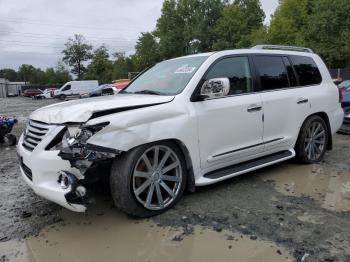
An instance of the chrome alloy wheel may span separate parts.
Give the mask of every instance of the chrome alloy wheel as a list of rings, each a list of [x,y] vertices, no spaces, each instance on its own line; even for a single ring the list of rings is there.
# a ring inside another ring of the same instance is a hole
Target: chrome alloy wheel
[[[319,122],[313,122],[307,131],[305,141],[305,152],[308,158],[313,161],[318,159],[321,156],[325,146],[326,140],[326,131],[323,125]]]
[[[146,209],[153,210],[162,210],[173,202],[176,198],[180,190],[182,181],[182,170],[181,163],[178,157],[172,149],[163,145],[158,145],[151,147],[143,153],[136,163],[133,173],[132,180],[133,192],[136,198]]]

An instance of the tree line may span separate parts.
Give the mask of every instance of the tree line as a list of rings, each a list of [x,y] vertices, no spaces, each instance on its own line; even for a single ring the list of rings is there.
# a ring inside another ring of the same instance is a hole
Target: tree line
[[[128,56],[122,53],[116,53],[111,56],[105,45],[95,48],[81,35],[76,35],[68,40],[62,52],[63,56],[62,61],[70,68],[70,72],[79,79],[97,79],[101,83],[107,83],[119,78],[127,78],[129,72],[135,72],[140,71],[160,61],[180,56],[197,53],[229,49],[248,48],[257,44],[274,44],[303,46],[311,48],[322,57],[330,68],[350,66],[350,5],[347,0],[281,0],[277,9],[272,17],[269,25],[264,25],[265,15],[259,0],[164,0],[161,14],[153,31],[141,33],[135,47],[135,54]],[[56,68],[50,68],[43,71],[28,65],[22,65],[17,72],[10,69],[0,70],[0,77],[36,83],[51,83],[57,81],[65,81],[70,79],[70,75],[61,62]]]

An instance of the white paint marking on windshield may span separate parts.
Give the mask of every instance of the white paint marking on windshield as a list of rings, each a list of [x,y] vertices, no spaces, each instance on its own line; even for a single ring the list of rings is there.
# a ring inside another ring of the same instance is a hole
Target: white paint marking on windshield
[[[175,71],[175,74],[190,74],[194,72],[196,68],[197,67],[191,67],[187,65],[184,65],[182,66]]]

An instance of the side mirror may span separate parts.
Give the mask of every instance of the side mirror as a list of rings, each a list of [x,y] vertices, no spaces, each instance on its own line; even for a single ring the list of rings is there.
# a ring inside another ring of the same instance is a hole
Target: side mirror
[[[201,88],[199,97],[203,100],[209,98],[216,98],[223,97],[228,95],[230,90],[230,82],[228,78],[213,78],[215,79],[210,79],[206,81],[205,82]]]

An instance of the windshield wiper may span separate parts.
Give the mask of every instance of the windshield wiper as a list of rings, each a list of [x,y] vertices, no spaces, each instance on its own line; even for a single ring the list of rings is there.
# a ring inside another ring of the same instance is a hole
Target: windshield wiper
[[[134,92],[134,94],[143,94],[158,95],[163,95],[163,93],[157,91],[149,90],[144,90],[140,91]]]

